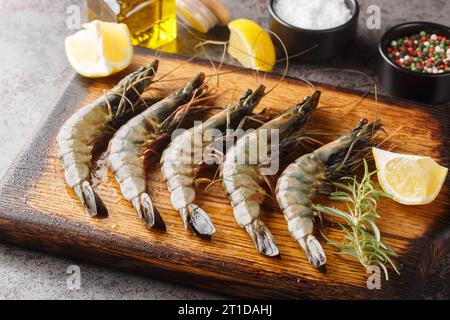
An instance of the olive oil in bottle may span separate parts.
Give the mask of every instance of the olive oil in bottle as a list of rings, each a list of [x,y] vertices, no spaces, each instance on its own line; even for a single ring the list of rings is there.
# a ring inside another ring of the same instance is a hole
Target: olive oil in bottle
[[[131,35],[133,45],[137,45],[150,48],[157,48],[174,40],[177,35],[176,10],[175,0],[87,0],[88,12],[88,21],[99,20],[111,22],[125,23],[128,27]]]

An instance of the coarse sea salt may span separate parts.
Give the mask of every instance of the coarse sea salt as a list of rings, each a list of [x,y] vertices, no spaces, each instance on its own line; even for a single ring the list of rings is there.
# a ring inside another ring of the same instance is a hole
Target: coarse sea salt
[[[284,21],[296,27],[313,30],[321,30],[334,28],[344,24],[351,18],[352,14],[350,10],[346,5],[344,0],[276,0],[274,4],[274,12]]]

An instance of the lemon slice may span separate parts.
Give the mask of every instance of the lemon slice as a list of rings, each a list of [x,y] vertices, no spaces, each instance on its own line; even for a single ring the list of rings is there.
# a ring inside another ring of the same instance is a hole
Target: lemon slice
[[[238,19],[230,22],[228,25],[230,32],[230,36],[228,50],[229,54],[240,62],[244,67],[261,70],[262,71],[271,71],[275,63],[276,56],[274,46],[271,38],[267,32],[263,28],[253,21],[245,19]]]
[[[384,191],[394,196],[394,200],[400,203],[408,205],[418,205],[430,203],[436,198],[440,191],[447,175],[448,169],[438,164],[431,158],[427,157],[412,155],[406,155],[390,152],[375,148],[372,149],[378,173],[378,179]]]
[[[65,39],[65,51],[68,59],[73,68],[79,73],[84,76],[94,78],[107,76],[123,70],[131,63],[133,55],[133,48],[128,28],[125,24],[111,23],[96,20],[82,25],[83,29]]]

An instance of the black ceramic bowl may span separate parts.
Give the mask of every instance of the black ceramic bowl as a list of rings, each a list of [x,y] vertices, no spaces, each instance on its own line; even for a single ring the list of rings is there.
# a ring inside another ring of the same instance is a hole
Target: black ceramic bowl
[[[430,32],[450,38],[450,28],[442,25],[426,22],[410,22],[395,26],[384,33],[378,45],[377,77],[383,88],[390,94],[394,96],[430,104],[441,104],[450,101],[450,73],[434,74],[428,74],[410,71],[397,65],[393,62],[385,55],[385,51],[391,41],[396,38],[414,34],[423,31]]]
[[[331,59],[345,52],[355,37],[357,28],[359,11],[359,6],[356,0],[345,0],[346,4],[352,13],[351,19],[344,24],[335,28],[320,30],[312,30],[299,28],[291,25],[278,17],[273,7],[275,0],[270,0],[269,9],[272,19],[270,29],[280,37],[287,49],[289,55],[295,55],[313,47],[315,48],[297,57],[297,59],[304,61],[317,61]],[[278,42],[275,38],[276,44]]]

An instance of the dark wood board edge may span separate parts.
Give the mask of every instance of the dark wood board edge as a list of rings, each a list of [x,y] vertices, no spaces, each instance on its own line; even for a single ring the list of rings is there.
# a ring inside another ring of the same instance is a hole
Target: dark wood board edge
[[[29,217],[37,214],[23,202],[29,189],[44,167],[43,159],[48,151],[49,138],[53,137],[63,120],[68,107],[80,101],[80,92],[75,90],[79,84],[76,80],[67,89],[55,108],[49,113],[49,117],[45,120],[28,147],[21,152],[0,183],[0,209],[0,239],[5,242],[49,252],[108,266],[112,265],[107,261],[99,261],[96,255],[96,251],[86,243],[80,247],[75,246],[77,239],[70,239],[74,245],[69,248],[62,242],[48,242],[45,246],[41,246],[39,241],[43,241],[40,233],[32,233],[37,224],[22,221],[20,226],[13,223],[14,221],[5,210],[13,210]],[[431,264],[436,262],[449,248],[449,237],[450,229],[447,229],[427,246],[426,239],[416,239],[423,244],[423,257],[417,269],[416,276],[418,281],[410,281],[414,283],[425,283],[426,277]],[[263,286],[246,284],[244,288],[238,283],[225,283],[216,288],[207,277],[201,277],[194,276],[199,283],[193,285],[218,292],[225,287],[225,292],[234,296],[251,297],[273,297],[273,291],[266,292]],[[108,260],[124,263],[128,263],[128,267],[120,265],[111,264],[121,269],[129,269],[130,265],[137,264],[136,271],[152,275],[161,274],[162,278],[173,281],[174,271],[156,270],[144,263],[133,261],[119,253],[108,252]],[[446,128],[448,133],[448,115],[444,106],[426,106],[440,121]],[[407,107],[414,106],[410,101],[400,101],[387,97],[378,97],[380,101],[389,102]],[[2,199],[6,196],[14,197],[17,204],[14,208],[2,208]],[[180,273],[179,278],[176,282],[192,285],[192,275]],[[412,285],[411,294],[406,298],[414,298],[419,296],[421,291],[421,285]],[[331,85],[317,84],[322,87],[357,94],[360,92],[350,89],[342,89]],[[440,152],[443,158],[448,160],[448,141]],[[16,173],[27,171],[24,179],[15,180]],[[37,227],[42,228],[43,234],[50,231],[43,221]],[[281,290],[278,297],[292,297],[292,292],[284,294]],[[201,59],[194,59],[194,63],[205,64],[210,63]],[[226,66],[234,69],[238,72],[248,72],[244,69],[232,66]],[[359,297],[352,288],[351,297]],[[11,186],[15,188],[17,193],[12,195]],[[438,112],[443,112],[447,117],[438,116]],[[175,58],[187,60],[184,56],[175,56]],[[367,292],[361,292],[361,297],[367,297]],[[299,293],[298,298],[314,298],[303,296]],[[315,287],[317,286],[323,288],[320,284],[311,284]],[[289,81],[299,81],[292,78],[288,78]],[[278,77],[272,74],[268,77]],[[21,232],[14,232],[15,228]],[[372,298],[377,298],[376,293]],[[79,233],[71,236],[79,236]],[[28,152],[33,149],[33,153]],[[19,163],[24,165],[19,167]],[[343,293],[347,290],[343,288]],[[252,293],[248,295],[244,292]]]

